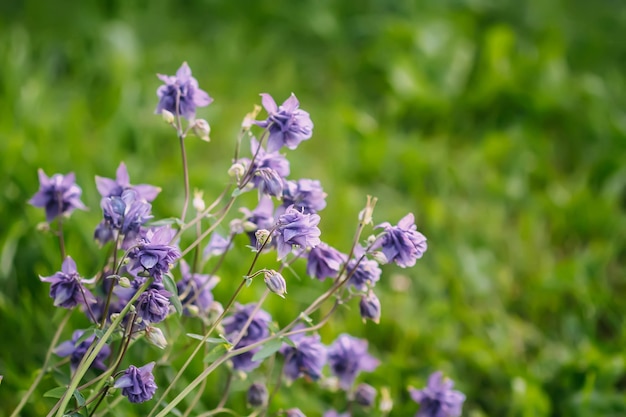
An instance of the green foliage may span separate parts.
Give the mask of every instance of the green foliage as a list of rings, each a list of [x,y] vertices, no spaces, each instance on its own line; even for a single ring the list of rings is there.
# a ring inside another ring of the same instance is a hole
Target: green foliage
[[[43,213],[25,203],[37,191],[37,167],[49,173],[75,171],[90,212],[75,212],[67,225],[67,246],[83,276],[93,276],[104,259],[91,237],[101,213],[93,175],[112,177],[119,162],[125,160],[134,183],[152,183],[164,189],[153,205],[159,218],[177,217],[184,197],[177,139],[155,114],[157,73],[172,74],[184,60],[216,102],[200,113],[212,124],[212,143],[188,139],[192,187],[203,189],[208,201],[224,187],[239,124],[263,91],[271,93],[280,103],[293,90],[315,123],[314,137],[289,154],[293,177],[320,178],[329,199],[320,224],[323,240],[343,250],[350,245],[357,214],[369,193],[379,198],[374,220],[395,222],[409,211],[415,212],[419,229],[429,238],[429,250],[413,270],[386,267],[380,283],[381,325],[361,324],[356,303],[341,309],[321,334],[327,345],[342,331],[370,339],[370,350],[383,364],[365,380],[376,387],[388,386],[395,401],[393,415],[404,416],[415,414],[405,386],[422,387],[431,371],[442,369],[467,396],[464,416],[625,416],[623,393],[626,383],[625,268],[626,242],[626,78],[623,71],[626,45],[620,37],[626,18],[617,3],[609,1],[493,2],[482,0],[432,1],[293,2],[287,1],[195,2],[135,1],[89,2],[68,0],[63,3],[29,0],[0,3],[0,162],[2,177],[0,196],[0,368],[0,415],[9,415],[37,373],[59,320],[39,276],[56,272],[61,264],[52,234],[37,231]],[[266,306],[280,324],[289,323],[325,284],[307,279],[300,264],[294,267],[300,278],[287,273],[288,299],[271,298]],[[297,381],[273,402],[284,409],[297,405],[312,416],[343,405],[341,394],[332,395],[304,381]],[[214,290],[217,300],[228,300],[252,255],[243,247],[226,259],[221,283]],[[46,376],[22,416],[45,416],[54,402],[43,394],[57,387],[52,376]],[[209,409],[219,402],[225,374],[219,372],[209,377],[200,405]],[[242,293],[241,302],[257,300],[264,287],[255,282]],[[150,405],[132,406],[120,403],[121,415],[145,415]],[[160,359],[156,348],[137,345],[146,362]],[[183,332],[203,333],[185,318],[179,343],[189,343]],[[242,383],[233,396],[243,404],[246,387]],[[76,328],[88,327],[87,319],[74,318]],[[171,362],[178,370],[186,358],[173,357]],[[204,366],[200,357],[193,365],[197,371]]]

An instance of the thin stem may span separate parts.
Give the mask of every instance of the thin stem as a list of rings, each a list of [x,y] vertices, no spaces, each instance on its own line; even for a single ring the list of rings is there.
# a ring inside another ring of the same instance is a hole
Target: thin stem
[[[181,218],[182,223],[184,224],[187,212],[190,197],[189,182],[188,166],[185,147],[184,144],[185,137],[184,134],[179,134],[179,139],[181,151],[183,171],[184,181],[184,190],[185,196]]]
[[[233,205],[236,198],[235,197],[231,197],[228,202],[226,206],[222,209],[223,213],[217,220],[214,224],[213,224],[205,231],[191,244],[182,252],[181,257],[183,257],[196,246],[200,244],[208,235],[214,231],[217,226],[221,223],[228,213],[230,209]]]
[[[226,403],[228,399],[228,394],[229,394],[233,378],[233,376],[232,372],[228,372],[228,376],[222,397],[220,401],[216,407],[214,407],[218,409],[223,408]]]
[[[112,295],[114,286],[112,282],[108,291],[104,309],[103,310],[102,321],[100,324],[100,328],[104,328],[106,323]],[[117,231],[113,251],[113,265],[116,266],[117,262],[117,254],[120,242],[121,234]],[[116,271],[117,274],[117,268]]]
[[[22,398],[20,402],[10,417],[17,417],[24,406],[38,385],[41,381],[47,370],[48,364],[50,360],[53,349],[57,344],[61,334],[71,315],[71,310],[67,310],[53,337],[53,338],[47,351],[45,359],[40,372],[38,374],[26,393]]]
[[[196,217],[187,223],[181,226],[180,230],[176,234],[172,239],[170,243],[172,243],[178,240],[184,231],[191,227],[200,221],[208,215],[221,201],[230,191],[232,184],[228,184],[222,192],[210,206],[200,213],[197,214]]]

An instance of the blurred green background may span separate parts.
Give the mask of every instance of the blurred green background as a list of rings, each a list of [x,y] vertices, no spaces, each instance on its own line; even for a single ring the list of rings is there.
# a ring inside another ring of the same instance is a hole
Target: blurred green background
[[[164,188],[153,207],[159,218],[178,215],[183,197],[177,139],[154,113],[158,73],[173,74],[184,60],[216,102],[198,113],[212,124],[212,143],[188,140],[192,187],[203,189],[208,200],[223,188],[241,118],[259,101],[258,92],[269,92],[280,102],[294,91],[315,123],[314,137],[289,154],[293,178],[319,178],[329,196],[321,224],[323,240],[347,252],[358,214],[368,193],[380,198],[374,220],[396,222],[409,211],[415,212],[418,228],[429,238],[429,250],[413,270],[386,266],[377,289],[384,308],[380,325],[360,323],[356,304],[342,310],[321,336],[327,345],[342,331],[370,339],[370,351],[384,363],[377,371],[359,378],[377,387],[389,386],[396,405],[391,415],[412,416],[418,407],[408,397],[406,385],[423,386],[430,372],[441,368],[467,396],[464,416],[626,416],[625,322],[626,194],[626,10],[619,1],[516,1],[460,0],[438,1],[161,1],[0,1],[0,375],[0,415],[8,415],[36,373],[54,331],[52,302],[37,275],[50,275],[60,267],[55,240],[35,230],[44,213],[25,204],[38,188],[36,169],[41,167],[49,174],[75,172],[90,212],[76,212],[67,226],[69,251],[84,276],[95,273],[103,258],[90,236],[101,215],[93,175],[112,177],[121,159],[127,163],[133,183],[152,183]],[[274,408],[296,406],[316,417],[331,406],[342,409],[342,398],[299,380],[277,400]],[[290,275],[288,300],[271,299],[266,308],[284,325],[312,296],[326,287],[303,276],[300,282]],[[216,296],[224,302],[243,273],[250,254],[244,248],[227,259]],[[56,383],[47,376],[23,416],[43,416],[54,401],[41,396]],[[212,377],[198,410],[210,409],[219,401],[223,372]],[[242,295],[242,301],[253,301],[263,290],[258,284]],[[119,415],[142,415],[143,408],[123,406]],[[160,357],[155,349],[144,346],[146,361]],[[233,406],[242,401],[243,391],[234,393]]]

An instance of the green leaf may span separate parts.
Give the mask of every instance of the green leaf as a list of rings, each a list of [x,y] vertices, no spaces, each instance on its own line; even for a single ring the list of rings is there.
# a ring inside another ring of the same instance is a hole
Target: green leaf
[[[244,192],[241,189],[237,188],[236,189],[235,188],[231,194],[231,197],[236,197],[242,194]]]
[[[294,341],[291,339],[287,337],[283,337],[285,338],[282,338],[282,341],[288,345],[294,348],[296,348],[297,347]]]
[[[213,362],[225,354],[228,350],[226,345],[224,344],[220,344],[214,347],[204,358],[202,362],[209,363]]]
[[[50,390],[43,394],[44,397],[60,399],[67,391],[67,387],[57,387]]]
[[[85,405],[85,399],[83,395],[77,390],[75,390],[73,395],[77,401],[77,404],[81,407]]]
[[[264,359],[270,356],[276,352],[282,347],[283,341],[279,338],[273,339],[268,341],[261,349],[253,355],[252,360],[255,361],[259,361]]]
[[[162,281],[165,288],[171,295],[169,299],[172,304],[179,315],[182,315],[183,310],[182,305],[178,296],[178,291],[175,283],[173,277],[169,274],[164,274]]]

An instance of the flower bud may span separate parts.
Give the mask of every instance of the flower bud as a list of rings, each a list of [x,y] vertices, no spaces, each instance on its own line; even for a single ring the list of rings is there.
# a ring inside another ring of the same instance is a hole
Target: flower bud
[[[281,176],[274,169],[268,168],[262,168],[255,171],[255,175],[261,180],[258,185],[259,193],[261,195],[263,194],[280,198],[283,192],[283,180]]]
[[[386,387],[382,387],[381,390],[381,398],[379,406],[379,409],[382,413],[387,414],[392,410],[393,406],[393,402],[388,388]]]
[[[272,270],[267,270],[265,273],[265,277],[264,281],[268,289],[283,298],[285,293],[287,293],[286,288],[286,284],[285,280],[281,274],[276,271]]]
[[[194,190],[193,206],[197,212],[203,212],[206,208],[205,201],[204,203],[203,196],[203,192],[200,190]]]
[[[187,313],[192,317],[198,317],[200,312],[199,307],[193,304],[189,304],[184,307],[187,309]]]
[[[354,393],[354,399],[356,403],[362,406],[366,407],[370,407],[374,404],[376,395],[377,393],[375,388],[368,384],[363,383],[358,385]]]
[[[196,120],[193,126],[193,130],[196,135],[197,136],[202,140],[208,142],[210,141],[209,135],[211,130],[210,126],[206,120],[202,119],[197,119],[199,120]]]
[[[254,407],[264,407],[267,403],[269,394],[267,389],[265,385],[260,383],[253,383],[249,388],[247,392],[247,402],[249,406]]]
[[[383,265],[388,263],[388,261],[386,257],[382,251],[376,251],[372,253],[371,254],[373,258],[378,264]]]
[[[250,129],[252,126],[255,120],[261,109],[261,106],[255,104],[252,112],[246,114],[246,115],[243,120],[241,125],[242,129],[246,131]]]
[[[261,248],[270,244],[272,240],[272,237],[269,231],[265,229],[260,229],[255,232],[255,236],[257,240],[256,244],[256,248],[257,250],[261,250]]]
[[[163,109],[161,112],[162,117],[165,122],[169,124],[173,124],[175,120],[175,118],[174,114],[167,110]]]
[[[161,330],[157,327],[147,326],[145,330],[145,334],[146,338],[150,343],[159,348],[164,349],[167,345],[167,341],[164,336]]]
[[[362,295],[359,305],[361,317],[362,317],[364,322],[368,319],[378,324],[380,319],[381,313],[381,308],[380,301],[374,293],[370,291],[367,295]]]
[[[239,179],[240,178],[245,174],[246,169],[243,164],[239,163],[235,163],[228,169],[228,174],[230,177]]]
[[[130,281],[127,277],[120,277],[118,281],[118,284],[123,288],[131,288],[132,285]]]
[[[258,225],[250,221],[244,221],[242,224],[244,233],[245,232],[254,232],[258,229]]]

